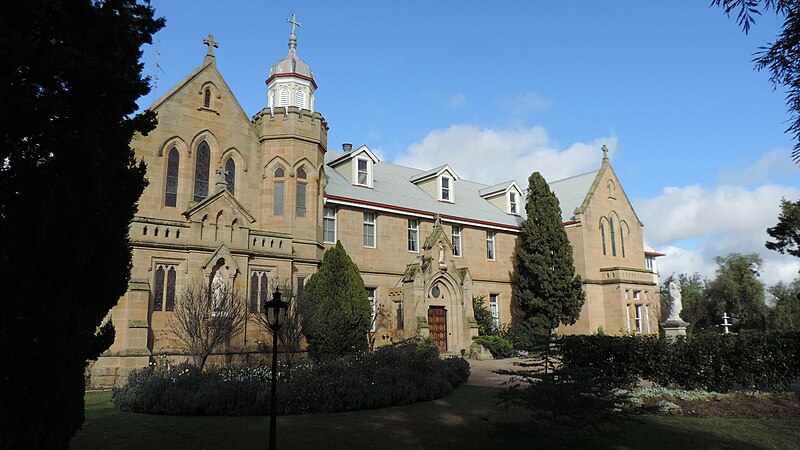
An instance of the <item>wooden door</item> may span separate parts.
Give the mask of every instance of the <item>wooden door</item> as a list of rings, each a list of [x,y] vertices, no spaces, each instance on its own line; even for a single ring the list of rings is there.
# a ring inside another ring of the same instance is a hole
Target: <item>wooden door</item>
[[[439,347],[440,351],[445,352],[447,349],[447,335],[446,312],[444,307],[440,306],[430,306],[428,313],[428,324],[430,335],[433,339],[435,344]]]

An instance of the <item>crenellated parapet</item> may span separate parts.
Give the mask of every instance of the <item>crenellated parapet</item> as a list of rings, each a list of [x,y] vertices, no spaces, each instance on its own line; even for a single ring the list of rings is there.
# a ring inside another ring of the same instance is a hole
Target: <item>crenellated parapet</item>
[[[302,140],[319,145],[323,150],[327,150],[328,125],[322,114],[292,106],[285,107],[265,108],[253,116],[252,122],[257,132],[260,142],[273,139],[295,139]]]

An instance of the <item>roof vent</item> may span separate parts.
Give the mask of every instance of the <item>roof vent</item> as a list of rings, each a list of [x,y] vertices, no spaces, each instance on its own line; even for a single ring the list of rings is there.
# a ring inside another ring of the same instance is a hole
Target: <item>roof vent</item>
[[[342,148],[344,152],[348,152],[352,151],[352,144],[350,143],[343,143],[342,146]]]

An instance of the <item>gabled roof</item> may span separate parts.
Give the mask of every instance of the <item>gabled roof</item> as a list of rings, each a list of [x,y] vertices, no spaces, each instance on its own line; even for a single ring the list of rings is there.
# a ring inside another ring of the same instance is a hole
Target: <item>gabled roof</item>
[[[428,179],[440,176],[443,172],[448,172],[455,181],[459,181],[459,177],[455,173],[447,164],[445,164],[429,170],[422,172],[411,177],[410,180],[413,184]]]
[[[515,180],[511,180],[484,188],[479,191],[480,196],[484,198],[488,198],[503,193],[507,193],[510,189],[515,188],[517,192],[522,192]]]
[[[148,109],[155,112],[165,103],[174,96],[195,79],[208,70],[213,71],[220,81],[232,100],[235,107],[239,112],[244,120],[253,127],[252,123],[249,117],[245,112],[240,103],[227,83],[217,68],[214,56],[209,57],[207,56],[202,64],[196,68],[168,91],[155,101]]]
[[[250,223],[254,223],[256,219],[227,189],[216,192],[213,194],[192,206],[183,213],[184,217],[190,218],[198,212],[203,210],[207,206],[218,201],[226,201],[240,214]]]
[[[358,148],[349,152],[340,152],[339,151],[340,155],[326,162],[327,165],[334,167],[349,159],[354,158],[362,153],[367,155],[367,157],[371,159],[373,163],[377,163],[380,159],[365,145],[363,145]],[[328,159],[326,156],[326,160]]]
[[[596,179],[601,170],[597,170],[589,172],[549,183],[550,188],[556,195],[559,201],[562,213],[562,222],[569,222],[575,220],[575,211],[582,205],[589,194]]]

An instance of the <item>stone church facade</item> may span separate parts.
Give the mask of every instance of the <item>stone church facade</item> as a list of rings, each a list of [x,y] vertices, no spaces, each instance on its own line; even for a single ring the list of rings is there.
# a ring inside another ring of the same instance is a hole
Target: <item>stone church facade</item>
[[[254,323],[261,303],[279,283],[299,286],[316,271],[325,250],[340,240],[359,268],[376,314],[373,337],[376,346],[415,336],[431,336],[444,352],[459,354],[477,333],[471,298],[482,295],[500,324],[512,323],[515,281],[514,254],[524,214],[524,190],[515,180],[491,186],[460,178],[448,165],[427,169],[414,169],[382,161],[366,146],[343,145],[341,152],[328,149],[326,120],[315,108],[316,81],[308,65],[298,57],[294,24],[286,57],[273,66],[267,78],[268,105],[250,119],[217,69],[213,36],[206,40],[208,51],[203,63],[149,107],[158,114],[158,127],[146,136],[138,135],[131,142],[137,156],[146,162],[148,183],[129,231],[134,256],[129,289],[110,313],[116,329],[116,341],[91,368],[93,385],[122,384],[130,370],[145,366],[155,357],[185,358],[185,348],[166,327],[184,286],[221,278],[247,296],[248,328],[210,361],[240,361],[259,356],[271,337]],[[644,247],[643,228],[604,152],[598,170],[550,183],[562,206],[564,227],[574,248],[576,271],[582,276],[587,299],[577,324],[560,329],[561,333],[658,333],[659,284],[650,264],[657,253]]]

